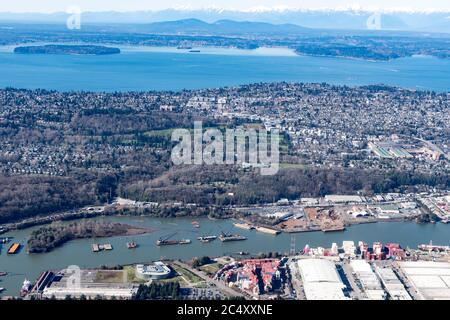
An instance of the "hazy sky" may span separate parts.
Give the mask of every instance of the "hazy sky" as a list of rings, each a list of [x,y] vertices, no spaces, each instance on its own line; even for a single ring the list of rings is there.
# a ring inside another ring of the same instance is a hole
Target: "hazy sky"
[[[179,8],[192,9],[209,8],[213,7],[218,8],[242,10],[262,10],[270,8],[282,9],[285,8],[313,9],[330,8],[345,9],[352,8],[356,9],[377,10],[383,9],[388,10],[396,9],[412,11],[425,11],[444,10],[450,12],[450,0],[360,0],[356,1],[340,0],[192,0],[188,1],[172,0],[63,0],[0,0],[0,12],[47,12],[66,11],[69,6],[77,6],[83,11],[126,11],[149,10],[160,10],[170,8]]]

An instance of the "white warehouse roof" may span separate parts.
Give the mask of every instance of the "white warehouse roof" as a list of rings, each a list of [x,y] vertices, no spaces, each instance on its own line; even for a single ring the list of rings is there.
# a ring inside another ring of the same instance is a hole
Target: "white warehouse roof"
[[[342,291],[345,287],[337,271],[333,262],[323,259],[300,259],[298,263],[304,285],[305,295],[308,300],[343,300],[347,299]]]
[[[422,297],[424,299],[450,299],[450,263],[444,262],[422,261],[416,262],[401,262],[400,265],[403,271],[412,284]]]

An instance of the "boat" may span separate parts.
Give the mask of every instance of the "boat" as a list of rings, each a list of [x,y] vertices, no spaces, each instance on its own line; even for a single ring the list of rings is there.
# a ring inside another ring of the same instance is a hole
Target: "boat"
[[[17,254],[19,251],[21,247],[21,244],[19,243],[13,243],[8,250],[7,254]]]
[[[191,240],[189,239],[183,239],[179,241],[179,244],[190,244],[191,242]]]
[[[218,237],[214,235],[210,235],[212,236],[201,236],[197,238],[200,242],[204,243],[208,243],[216,239]]]
[[[245,251],[242,251],[238,252],[238,255],[245,256],[245,255],[249,255],[250,253]]]
[[[0,276],[6,276],[7,274],[7,272],[0,272]]]
[[[236,234],[227,234],[223,232],[222,231],[219,237],[219,240],[223,242],[234,241],[240,241],[248,239],[244,236]]]
[[[92,251],[95,252],[99,252],[100,250],[100,246],[97,244],[92,244]]]
[[[156,241],[156,245],[159,246],[171,245],[175,245],[179,243],[179,241],[175,240],[166,240],[160,239]]]
[[[133,249],[137,247],[138,246],[136,242],[132,241],[127,243],[127,248],[129,249]]]
[[[200,51],[201,50],[194,49],[193,50],[189,50],[190,53],[199,53]]]
[[[1,294],[4,290],[5,292],[5,288],[1,287],[0,288],[0,292]]]
[[[11,240],[10,238],[6,237],[0,237],[0,243],[1,243],[5,244],[10,242]]]
[[[194,228],[200,228],[200,226],[199,222],[195,221],[194,221],[190,224],[192,224]]]

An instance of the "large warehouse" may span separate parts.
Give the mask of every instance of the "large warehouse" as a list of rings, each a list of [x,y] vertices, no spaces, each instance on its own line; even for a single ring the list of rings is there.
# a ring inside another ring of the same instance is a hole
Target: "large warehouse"
[[[367,261],[363,260],[352,260],[350,263],[351,268],[354,275],[359,281],[364,292],[368,299],[373,300],[385,300],[385,292],[382,287],[381,283],[376,275],[372,269],[371,265]]]
[[[408,261],[409,262],[400,262],[400,265],[406,277],[422,299],[430,300],[445,299],[450,299],[450,263],[444,262],[422,261],[416,261],[412,262]]]
[[[303,282],[306,299],[311,300],[343,300],[348,299],[344,294],[345,285],[343,283],[337,271],[333,262],[325,259],[300,259],[298,264]]]

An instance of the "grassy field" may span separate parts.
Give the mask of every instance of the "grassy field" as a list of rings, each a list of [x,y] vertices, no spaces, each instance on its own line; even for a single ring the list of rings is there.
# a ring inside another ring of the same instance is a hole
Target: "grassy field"
[[[218,263],[211,263],[213,264],[209,264],[201,266],[199,269],[205,273],[210,276],[215,275],[219,269],[223,267],[223,265]]]
[[[124,272],[126,272],[128,282],[135,283],[145,283],[146,281],[142,279],[136,277],[135,268],[135,266],[125,266],[124,268]]]
[[[196,275],[189,271],[179,266],[175,265],[174,268],[176,272],[185,278],[190,282],[193,284],[201,282],[202,281],[204,281]]]
[[[95,280],[96,282],[103,283],[123,283],[124,281],[124,271],[120,270],[100,270],[96,272]]]

